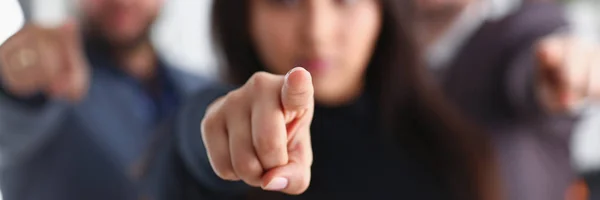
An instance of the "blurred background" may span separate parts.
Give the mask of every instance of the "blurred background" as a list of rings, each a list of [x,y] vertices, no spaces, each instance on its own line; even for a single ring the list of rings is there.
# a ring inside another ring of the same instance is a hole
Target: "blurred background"
[[[574,158],[574,164],[582,171],[589,171],[600,170],[600,106],[593,106],[586,115],[586,119],[580,125],[572,143]],[[591,42],[599,43],[600,39],[600,11],[600,1],[596,0],[570,0],[564,2],[567,6],[567,13],[573,25],[575,32]]]
[[[175,63],[176,66],[180,66],[193,73],[209,75],[215,72],[215,60],[211,51],[211,47],[208,28],[209,24],[209,11],[212,0],[166,0],[165,6],[162,10],[160,17],[154,28],[152,38],[159,51],[171,62]],[[33,21],[51,26],[60,22],[69,17],[77,17],[77,11],[72,10],[74,0],[18,0],[22,5],[26,18]],[[3,1],[17,1],[15,0],[0,0]]]
[[[158,49],[165,58],[189,72],[209,76],[216,74],[216,64],[214,56],[211,52],[211,45],[208,26],[209,22],[209,8],[212,0],[168,0],[158,23],[154,28],[152,38]],[[0,0],[0,23],[0,43],[9,35],[15,32],[17,27],[22,23],[21,15],[27,20],[31,20],[51,26],[70,16],[77,16],[76,11],[71,9],[70,0],[18,0],[22,8],[23,16],[17,9],[17,0]],[[573,154],[573,163],[582,174],[593,174],[600,171],[600,106],[595,106],[586,111],[584,119],[579,126],[572,140]],[[600,0],[563,0],[566,10],[575,32],[591,42],[600,42]],[[12,20],[3,20],[10,17]]]

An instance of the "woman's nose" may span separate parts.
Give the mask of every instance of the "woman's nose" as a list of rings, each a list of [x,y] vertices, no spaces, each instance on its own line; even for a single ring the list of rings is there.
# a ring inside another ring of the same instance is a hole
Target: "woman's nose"
[[[319,45],[324,43],[332,39],[333,33],[336,26],[336,12],[334,3],[332,1],[318,0],[308,1],[308,2],[305,6],[305,14],[303,18],[303,26],[301,26],[303,39],[308,45]]]

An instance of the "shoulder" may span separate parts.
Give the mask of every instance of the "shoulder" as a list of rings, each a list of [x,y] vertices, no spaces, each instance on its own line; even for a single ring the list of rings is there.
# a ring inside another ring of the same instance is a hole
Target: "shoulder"
[[[568,23],[562,7],[558,4],[545,1],[533,0],[525,0],[520,7],[511,14],[497,22],[499,26],[507,37],[508,41],[515,43],[530,43],[536,41],[545,36],[549,35],[567,27]]]
[[[194,92],[190,94],[183,107],[183,113],[187,113],[185,111],[200,112],[204,113],[204,110],[214,101],[220,97],[225,95],[231,91],[235,89],[235,87],[221,82],[215,81],[209,81],[200,87]]]
[[[183,93],[183,95],[187,97],[193,94],[202,88],[207,87],[212,84],[216,83],[218,80],[209,76],[191,72],[181,68],[177,67],[170,66],[166,68],[167,77],[171,80],[177,89]]]
[[[562,7],[558,4],[543,0],[521,0],[523,1],[519,6],[504,17],[486,21],[484,24],[471,40],[469,44],[462,54],[468,55],[474,53],[481,53],[482,46],[489,50],[483,52],[496,60],[499,64],[493,66],[502,67],[508,67],[507,63],[514,62],[514,59],[524,56],[529,56],[533,55],[533,49],[539,40],[563,30],[568,27],[568,23]]]
[[[479,29],[469,40],[467,44],[463,49],[463,54],[477,53],[481,53],[481,49],[485,48],[489,51],[483,51],[487,54],[492,54],[496,56],[501,56],[518,52],[522,49],[531,48],[539,40],[547,36],[566,28],[568,24],[564,13],[561,6],[555,3],[548,2],[545,0],[522,0],[522,2],[503,16],[486,20],[484,24]]]
[[[210,81],[188,96],[182,106],[180,111],[177,116],[176,120],[178,125],[177,127],[185,129],[190,128],[195,130],[198,128],[198,124],[202,119],[209,105],[214,101],[220,97],[224,96],[230,91],[234,90],[235,87],[220,82],[214,81]],[[189,130],[178,130],[181,131],[186,132]]]

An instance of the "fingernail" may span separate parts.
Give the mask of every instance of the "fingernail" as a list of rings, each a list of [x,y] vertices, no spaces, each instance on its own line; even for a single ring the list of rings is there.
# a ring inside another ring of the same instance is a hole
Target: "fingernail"
[[[267,185],[263,187],[263,189],[273,191],[278,191],[282,190],[286,188],[288,184],[288,180],[286,178],[278,177],[274,177]]]
[[[286,81],[289,77],[289,75],[296,71],[300,69],[302,67],[296,67],[294,68],[288,72],[285,76],[285,79]]]

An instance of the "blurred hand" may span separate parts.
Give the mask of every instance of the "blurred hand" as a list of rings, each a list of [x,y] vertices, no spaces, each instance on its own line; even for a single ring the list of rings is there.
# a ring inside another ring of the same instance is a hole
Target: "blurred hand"
[[[587,100],[597,101],[600,100],[600,47],[566,36],[551,36],[540,42],[537,50],[537,54],[539,66],[538,71],[540,76],[538,80],[541,100],[547,109],[554,112],[564,112],[573,110],[583,103]]]
[[[308,187],[311,175],[310,169],[313,159],[310,135],[310,127],[314,110],[314,92],[311,75],[302,68],[294,68],[285,77],[262,72],[254,74],[244,86],[215,101],[208,109],[202,123],[202,137],[213,169],[220,178],[233,181],[242,180],[250,186],[261,187],[266,190],[279,191],[294,195],[303,193]]]
[[[79,31],[75,23],[69,22],[58,28],[50,29],[31,24],[26,25],[18,32],[4,43],[0,48],[0,78],[3,82],[5,90],[16,96],[26,98],[41,92],[51,97],[74,101],[79,101],[84,97],[88,89],[89,81],[88,65],[82,54],[82,47],[80,42]]]

